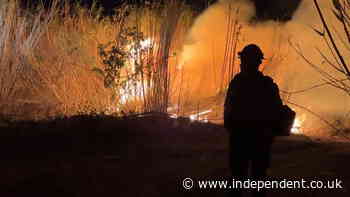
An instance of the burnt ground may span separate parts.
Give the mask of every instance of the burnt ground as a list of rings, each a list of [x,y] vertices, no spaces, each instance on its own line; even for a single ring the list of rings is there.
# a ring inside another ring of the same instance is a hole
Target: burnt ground
[[[61,119],[48,122],[35,123],[27,122],[12,124],[2,124],[0,138],[0,196],[52,196],[85,196],[227,196],[223,190],[215,189],[200,190],[197,185],[191,190],[182,189],[182,180],[187,177],[197,180],[202,179],[222,180],[229,174],[228,163],[228,136],[224,128],[218,125],[199,123],[192,123],[186,120],[176,120],[167,118],[163,116],[121,119],[116,119],[109,117],[85,117],[81,116],[68,119]],[[273,190],[269,192],[269,196],[349,196],[350,182],[350,143],[336,138],[312,138],[304,136],[292,136],[277,139],[273,149],[272,164],[269,174],[275,178],[290,178],[300,177],[318,179],[331,179],[338,178],[342,180],[344,189],[324,190],[310,190],[304,189],[300,194],[290,190]]]

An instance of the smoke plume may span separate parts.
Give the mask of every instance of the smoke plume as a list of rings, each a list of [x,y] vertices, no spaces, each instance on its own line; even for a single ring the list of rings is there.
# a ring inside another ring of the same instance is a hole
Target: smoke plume
[[[221,69],[224,62],[226,36],[228,29],[228,16],[233,17],[242,27],[238,40],[237,47],[238,51],[248,44],[253,43],[257,44],[262,48],[266,59],[262,66],[264,73],[273,77],[274,81],[278,84],[285,102],[289,101],[305,107],[330,122],[334,121],[337,117],[341,117],[350,110],[350,97],[343,91],[328,85],[292,94],[282,94],[286,92],[294,92],[306,89],[325,82],[322,76],[303,59],[297,51],[313,63],[329,73],[339,78],[343,77],[325,64],[319,52],[320,50],[327,56],[332,57],[323,39],[314,29],[323,32],[323,27],[312,0],[303,0],[298,9],[290,20],[286,22],[268,21],[258,21],[254,20],[256,13],[255,8],[250,0],[222,0],[207,9],[204,13],[197,18],[189,33],[181,55],[182,61],[181,67],[185,72],[184,81],[192,82],[185,90],[196,93],[198,99],[218,94],[218,87],[222,79]],[[303,117],[305,128],[317,129],[325,125],[320,118],[299,107],[288,104],[293,108]],[[333,14],[331,1],[321,0],[320,4],[328,23],[335,29],[342,29],[339,23]],[[233,60],[237,68],[239,65],[239,59]]]

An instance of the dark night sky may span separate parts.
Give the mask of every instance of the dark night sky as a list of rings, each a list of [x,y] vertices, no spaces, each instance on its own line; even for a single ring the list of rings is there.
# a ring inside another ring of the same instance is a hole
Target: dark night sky
[[[284,21],[289,20],[292,16],[294,12],[298,7],[301,1],[302,0],[250,0],[254,2],[257,10],[257,19],[262,20],[267,20],[271,19],[276,20],[280,20]],[[103,6],[107,14],[112,13],[114,7],[119,5],[123,2],[131,2],[138,3],[146,0],[97,0],[98,4]],[[182,0],[193,7],[195,10],[200,11],[204,10],[207,5],[208,5],[208,1],[211,2],[215,2],[215,1],[205,0]],[[79,1],[86,5],[90,5],[94,0],[70,0],[68,1],[75,2]],[[26,3],[33,4],[33,2],[38,2],[42,1],[49,2],[53,0],[21,0]],[[157,2],[162,1],[166,2],[168,0],[147,0],[150,1],[155,1]]]
[[[301,1],[302,0],[250,0],[254,2],[257,10],[257,18],[264,20],[265,19],[287,20],[290,19],[294,12],[297,8]],[[208,0],[182,0],[194,8],[199,10],[203,10],[208,4]],[[110,8],[116,5],[121,2],[125,1],[134,2],[141,2],[144,0],[100,0],[101,4],[105,7]],[[155,1],[160,1],[162,0],[152,0]],[[168,0],[164,0],[162,1],[167,1]],[[88,1],[90,0],[86,0],[84,1]],[[212,1],[210,2],[214,2],[216,1]]]
[[[266,19],[284,20],[288,20],[291,19],[293,14],[296,10],[300,4],[302,0],[253,0],[255,4],[257,12],[257,18],[259,18],[263,20]]]
[[[294,12],[298,7],[301,1],[302,0],[250,0],[254,2],[257,10],[257,18],[263,20],[273,19],[276,20],[289,20],[292,16]],[[208,0],[183,0],[194,8],[199,10],[203,10],[208,4]],[[106,7],[112,7],[119,3],[117,2],[121,2],[124,0],[100,0],[102,4]],[[123,1],[139,2],[144,0],[125,0]],[[155,1],[161,1],[159,0],[152,0]]]

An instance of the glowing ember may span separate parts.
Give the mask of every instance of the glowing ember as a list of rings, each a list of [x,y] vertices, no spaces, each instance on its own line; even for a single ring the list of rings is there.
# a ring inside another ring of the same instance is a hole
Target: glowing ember
[[[179,118],[178,117],[178,115],[176,114],[170,114],[170,116],[168,117],[175,119]]]
[[[197,120],[201,120],[205,122],[208,122],[208,119],[206,118],[200,118],[200,116],[205,115],[213,111],[210,109],[205,111],[204,111],[194,114],[193,114],[189,116],[191,121]]]

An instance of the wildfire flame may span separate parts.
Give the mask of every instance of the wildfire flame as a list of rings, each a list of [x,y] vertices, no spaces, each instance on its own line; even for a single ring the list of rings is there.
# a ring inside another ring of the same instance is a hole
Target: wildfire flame
[[[124,89],[119,89],[120,98],[120,102],[121,104],[125,104],[130,100],[134,99],[138,97],[143,97],[145,96],[142,90],[145,86],[142,83],[142,81],[135,81],[137,82],[128,81],[126,84]]]
[[[295,118],[293,125],[291,129],[291,133],[293,134],[297,134],[298,135],[303,133],[302,127],[303,123],[305,120],[305,115],[303,115]],[[207,110],[192,114],[188,116],[191,121],[196,121],[207,122],[209,121],[207,117],[208,114],[212,112],[212,109],[209,109]],[[170,117],[176,119],[179,117],[176,113],[170,113]],[[179,107],[177,106],[173,107],[169,107],[168,109],[169,111],[173,111]]]
[[[120,102],[121,104],[125,104],[129,101],[139,97],[144,97],[148,87],[144,85],[148,83],[143,83],[141,79],[140,79],[136,81],[134,81],[130,80],[126,82],[125,87],[120,89],[119,92],[120,98]],[[148,49],[153,46],[152,45],[152,41],[150,38],[143,40],[139,42],[139,47],[136,48],[136,43],[133,43],[127,46],[127,50],[130,50],[132,55],[128,61],[128,65],[129,65],[127,69],[129,72],[135,73],[136,71],[136,63],[140,63],[138,61],[138,50],[144,50]]]
[[[128,101],[137,98],[135,97],[140,97],[145,96],[142,90],[145,88],[141,80],[134,82],[131,81],[126,84],[126,89],[131,89],[131,91],[124,90],[122,89],[118,91],[120,91],[121,99],[120,101],[122,105],[123,104],[127,103]],[[131,44],[131,45],[127,47],[133,52],[134,56],[130,57],[129,64],[129,69],[131,72],[135,72],[136,66],[135,68],[135,63],[138,59],[136,51],[137,50],[144,50],[149,48],[152,47],[152,41],[151,39],[147,39],[140,42],[139,45],[138,49],[135,48],[135,44]],[[189,119],[192,121],[196,121],[208,122],[208,114],[212,112],[212,108],[207,110],[202,111],[192,114],[188,115]],[[292,126],[291,131],[292,134],[302,134],[302,124],[305,120],[304,116],[300,117],[296,117]],[[184,64],[185,64],[186,57],[182,57],[183,60],[180,63],[177,68],[178,69],[182,69],[183,65]],[[178,114],[174,113],[170,113],[170,117],[175,119],[178,118]],[[174,110],[178,108],[178,106],[173,106],[175,107],[170,107],[169,106],[168,111],[176,111]]]
[[[304,118],[298,117],[296,117],[294,121],[293,125],[291,129],[291,133],[294,134],[302,134],[302,123],[304,122]]]
[[[212,112],[212,109],[209,109],[207,110],[192,114],[185,116],[187,117],[191,120],[189,121],[196,121],[205,122],[205,123],[209,122],[208,118],[208,114]],[[170,117],[175,119],[179,118],[178,114],[171,112],[179,108],[177,107],[179,106],[173,106],[175,107],[169,107],[168,110]]]
[[[141,48],[142,49],[147,49],[151,47],[152,46],[152,42],[150,38],[147,39],[140,42]]]
[[[208,110],[207,110],[197,113],[193,114],[189,116],[191,121],[199,120],[204,122],[208,122],[208,121],[207,117],[201,118],[201,116],[209,114],[209,113],[213,111],[210,109]]]

